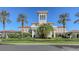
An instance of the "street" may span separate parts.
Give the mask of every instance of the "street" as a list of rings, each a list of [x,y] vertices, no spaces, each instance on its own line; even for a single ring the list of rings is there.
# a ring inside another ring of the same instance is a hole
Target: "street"
[[[71,45],[0,45],[0,51],[79,51],[79,45],[73,45],[75,46]]]

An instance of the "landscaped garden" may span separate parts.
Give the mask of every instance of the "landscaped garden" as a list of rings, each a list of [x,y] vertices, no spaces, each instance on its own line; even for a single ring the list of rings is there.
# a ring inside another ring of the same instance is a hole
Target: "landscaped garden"
[[[57,45],[58,43],[58,45],[65,44],[79,44],[79,39],[75,39],[77,38],[73,39],[61,38],[57,38],[45,39],[41,39],[28,37],[26,38],[14,38],[2,39],[1,40],[0,44],[53,44]]]
[[[31,45],[36,44],[47,44],[45,45],[50,44],[60,45],[63,44],[79,44],[79,39],[77,38],[65,38],[60,36],[55,38],[51,37],[53,38],[44,38],[46,37],[42,38],[42,37],[37,38],[33,38],[31,37],[31,33],[27,33],[18,32],[14,33],[7,33],[8,37],[9,38],[4,37],[6,38],[0,38],[0,44],[27,44],[25,45],[29,44],[33,44]]]

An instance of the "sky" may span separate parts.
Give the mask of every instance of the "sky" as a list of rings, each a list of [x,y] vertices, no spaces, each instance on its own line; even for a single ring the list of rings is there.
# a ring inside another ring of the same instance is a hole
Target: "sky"
[[[62,26],[62,24],[60,24],[57,22],[59,19],[59,15],[63,13],[69,13],[69,19],[72,21],[68,21],[66,25],[67,26],[67,30],[69,31],[74,30],[79,30],[79,24],[78,23],[74,24],[73,22],[79,18],[74,15],[78,12],[79,12],[79,8],[77,7],[0,7],[0,12],[3,10],[5,10],[10,13],[9,17],[8,17],[12,22],[11,23],[7,23],[6,26],[6,30],[18,30],[18,26],[21,26],[21,24],[17,22],[18,15],[21,14],[25,14],[27,17],[28,22],[28,26],[31,26],[33,22],[38,22],[37,10],[38,11],[48,11],[48,22],[53,22],[54,24],[52,25],[57,26]],[[3,30],[2,23],[0,23],[0,30]],[[26,24],[25,25],[26,27]]]

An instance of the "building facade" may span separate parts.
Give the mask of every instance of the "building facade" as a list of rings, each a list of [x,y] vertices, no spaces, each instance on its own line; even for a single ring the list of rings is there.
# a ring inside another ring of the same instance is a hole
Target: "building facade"
[[[32,37],[39,37],[37,34],[37,28],[40,26],[38,25],[44,24],[48,24],[48,23],[52,25],[52,23],[48,22],[47,21],[48,12],[46,11],[39,11],[37,12],[38,18],[38,22],[36,23],[32,23],[31,30],[32,28]],[[48,33],[47,37],[52,37],[52,31]]]
[[[29,33],[29,30],[32,28],[29,26],[20,27],[22,26],[18,27],[19,29],[19,31]]]
[[[55,25],[51,22],[48,22],[48,11],[37,11],[38,18],[38,22],[34,23],[32,23],[32,24],[29,28],[29,26],[22,27],[24,28],[20,27],[19,26],[19,31],[20,31],[24,32],[29,33],[30,28],[31,30],[33,39],[35,37],[39,37],[37,33],[37,27],[38,29],[39,25],[44,24],[48,24],[52,25],[52,26],[54,29],[55,30],[51,29],[53,30],[49,32],[47,37],[52,37],[50,38],[54,37],[55,39],[57,33],[58,34],[63,34],[65,32],[63,31],[64,29],[66,33],[67,31],[65,30],[67,29],[62,26],[53,26]]]

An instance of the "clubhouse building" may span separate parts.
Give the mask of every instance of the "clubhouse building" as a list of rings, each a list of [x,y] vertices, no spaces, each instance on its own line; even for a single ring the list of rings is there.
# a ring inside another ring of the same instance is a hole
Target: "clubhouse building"
[[[63,34],[64,33],[63,28],[65,31],[66,32],[67,32],[66,28],[65,28],[62,26],[54,26],[54,23],[50,22],[48,22],[48,11],[37,11],[38,18],[38,22],[34,23],[33,22],[31,26],[27,26],[23,27],[23,30],[22,27],[19,27],[19,31],[21,31],[29,33],[30,28],[31,30],[33,39],[35,37],[39,37],[37,33],[37,27],[38,29],[39,25],[44,24],[48,24],[53,25],[51,26],[55,29],[53,30],[52,28],[52,32],[51,30],[47,36],[47,37],[51,37],[49,38],[54,37],[55,39],[56,35]]]

